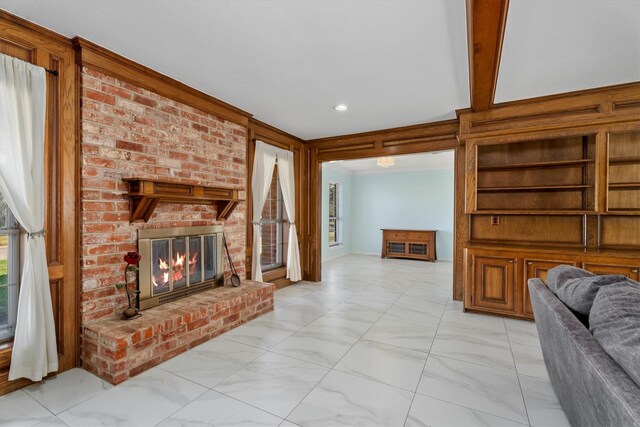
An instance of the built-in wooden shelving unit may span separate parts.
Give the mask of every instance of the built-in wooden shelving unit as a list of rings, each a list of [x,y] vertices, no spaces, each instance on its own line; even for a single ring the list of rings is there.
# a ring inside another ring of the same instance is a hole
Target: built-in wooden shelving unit
[[[527,280],[535,277],[544,279],[548,270],[560,264],[566,264],[584,268],[599,274],[623,274],[635,280],[640,278],[640,137],[640,131],[572,135],[536,140],[518,140],[516,135],[509,140],[487,138],[467,142],[467,211],[470,224],[469,239],[465,251],[465,309],[532,319],[533,313],[528,293]]]
[[[212,187],[138,178],[123,179],[129,186],[128,196],[130,200],[130,222],[142,221],[147,222],[159,203],[188,204],[216,205],[218,210],[217,215],[218,220],[226,220],[240,201],[238,189],[219,187]]]

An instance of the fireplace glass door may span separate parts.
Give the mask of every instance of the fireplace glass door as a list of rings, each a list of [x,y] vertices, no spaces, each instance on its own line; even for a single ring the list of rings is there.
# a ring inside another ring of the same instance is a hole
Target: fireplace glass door
[[[170,261],[169,251],[170,249],[170,239],[160,239],[152,241],[152,264],[153,294],[156,295],[171,291],[171,284],[170,277],[171,273],[169,265]]]
[[[199,284],[216,278],[217,271],[216,234],[212,235],[189,236],[161,239],[151,239],[152,297],[165,293]]]

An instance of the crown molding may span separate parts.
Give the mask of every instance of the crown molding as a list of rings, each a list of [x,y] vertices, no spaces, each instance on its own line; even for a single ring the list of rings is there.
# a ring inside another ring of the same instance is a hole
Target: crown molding
[[[70,48],[72,47],[72,43],[70,39],[61,34],[43,27],[39,25],[13,14],[3,9],[0,9],[0,20],[7,21],[33,34],[36,34],[48,40],[64,46]]]

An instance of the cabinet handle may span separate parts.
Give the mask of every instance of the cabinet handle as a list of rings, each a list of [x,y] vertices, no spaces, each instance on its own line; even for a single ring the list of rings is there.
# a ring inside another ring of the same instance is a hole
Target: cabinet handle
[[[509,260],[509,263],[514,263],[514,261],[513,260]]]
[[[534,263],[532,262],[527,262],[527,265],[531,265]]]
[[[634,269],[632,270],[631,271],[631,272],[636,273],[638,273],[639,270],[638,269]]]

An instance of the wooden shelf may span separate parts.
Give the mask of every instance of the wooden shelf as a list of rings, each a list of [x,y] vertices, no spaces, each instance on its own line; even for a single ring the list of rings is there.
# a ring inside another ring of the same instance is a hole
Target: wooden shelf
[[[640,157],[616,157],[612,158],[609,158],[609,163],[612,164],[620,165],[633,164],[640,164]]]
[[[216,205],[218,209],[217,220],[226,220],[240,201],[239,190],[235,189],[219,187],[211,187],[139,178],[123,179],[129,185],[129,191],[126,195],[130,200],[130,222],[142,221],[147,222],[153,213],[158,203],[187,204]]]
[[[488,171],[521,169],[528,169],[551,168],[559,168],[585,165],[590,163],[594,163],[594,159],[577,159],[575,160],[547,161],[543,162],[519,163],[500,165],[496,165],[478,166],[478,171]]]
[[[636,216],[640,215],[640,208],[635,209],[631,208],[608,208],[608,213],[614,215],[631,215]]]
[[[569,191],[582,190],[591,188],[595,187],[591,185],[552,185],[550,186],[533,186],[499,187],[478,187],[476,191],[481,192],[529,192],[552,191]]]
[[[628,183],[610,183],[609,185],[609,189],[614,190],[629,190],[640,189],[640,182],[632,182]]]
[[[516,215],[587,215],[594,215],[599,214],[592,210],[554,210],[534,209],[528,210],[506,209],[503,210],[499,209],[493,209],[491,210],[478,210],[468,213],[474,215],[505,215],[509,214]]]

